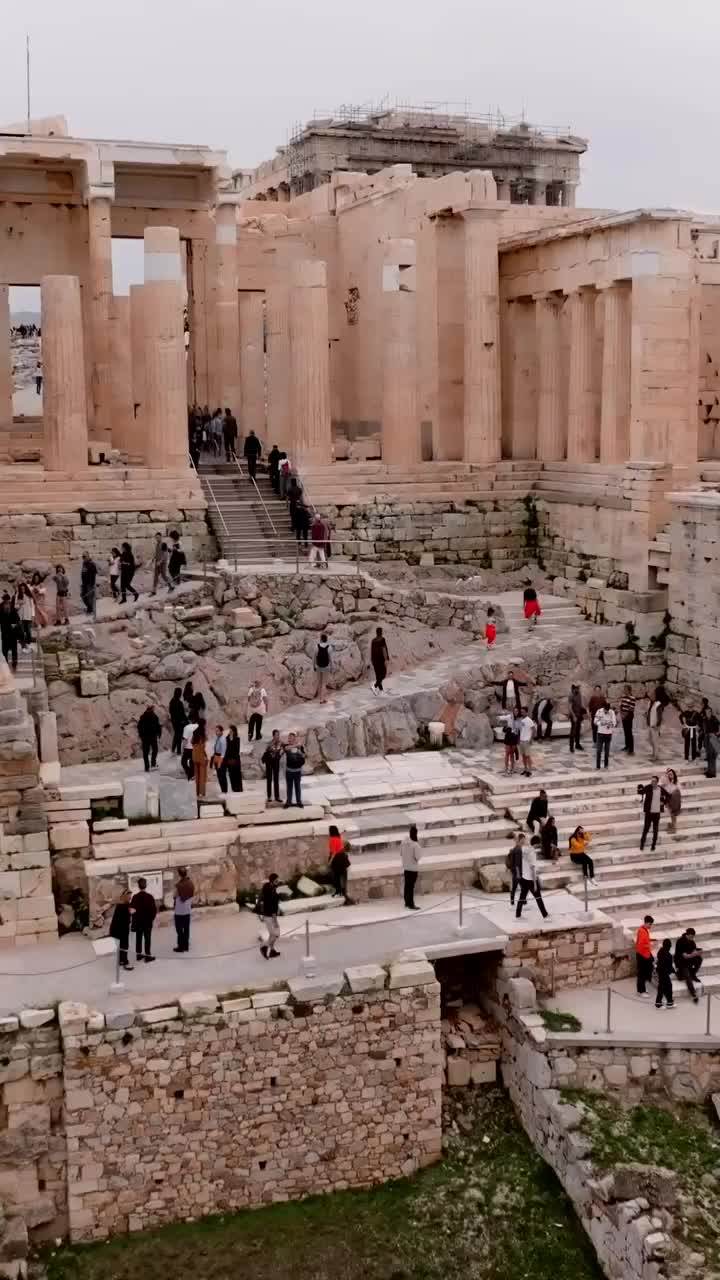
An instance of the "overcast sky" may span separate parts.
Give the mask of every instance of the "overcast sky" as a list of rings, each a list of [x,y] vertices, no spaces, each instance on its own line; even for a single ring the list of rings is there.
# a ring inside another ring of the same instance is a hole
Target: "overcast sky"
[[[583,0],[442,0],[190,0],[33,0],[32,4],[0,0],[0,123],[25,116],[25,33],[31,36],[32,115],[65,114],[74,135],[204,143],[227,151],[233,167],[250,167],[270,156],[295,124],[344,103],[453,102],[479,112],[497,108],[541,126],[568,126],[590,140],[577,204],[618,208],[665,205],[720,212],[715,144],[719,74],[720,8],[716,0],[609,0],[599,5]]]

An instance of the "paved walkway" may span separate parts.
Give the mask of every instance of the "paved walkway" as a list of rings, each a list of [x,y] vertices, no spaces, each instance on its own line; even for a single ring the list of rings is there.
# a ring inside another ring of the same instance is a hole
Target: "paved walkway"
[[[655,987],[651,988],[651,995],[647,1000],[637,995],[633,978],[610,983],[610,1034],[612,1039],[644,1042],[661,1037],[679,1038],[685,1041],[690,1037],[706,1037],[708,1013],[708,996],[702,995],[698,1005],[693,1004],[683,987],[674,981],[675,1006],[672,1010],[655,1008]],[[572,988],[561,991],[556,997],[543,1002],[545,1007],[574,1015],[582,1022],[582,1032],[605,1037],[608,1024],[608,986],[585,988]],[[720,1035],[720,996],[711,994],[710,1017],[711,1034],[716,1043]]]

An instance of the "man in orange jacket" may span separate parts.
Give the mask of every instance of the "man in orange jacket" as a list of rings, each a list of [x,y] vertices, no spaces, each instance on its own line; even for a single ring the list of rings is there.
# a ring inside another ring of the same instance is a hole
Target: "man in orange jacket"
[[[645,915],[643,923],[638,929],[635,943],[637,971],[637,991],[640,996],[648,998],[649,994],[646,989],[646,984],[651,980],[653,971],[653,957],[651,945],[650,928],[654,922],[654,918],[650,915]]]

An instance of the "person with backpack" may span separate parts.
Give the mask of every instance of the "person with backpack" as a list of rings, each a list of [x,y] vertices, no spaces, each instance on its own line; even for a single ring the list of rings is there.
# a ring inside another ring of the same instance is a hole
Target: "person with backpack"
[[[259,678],[254,677],[249,688],[247,698],[248,741],[253,741],[253,737],[259,742],[262,738],[262,730],[263,718],[267,714],[268,704],[268,695]]]
[[[187,559],[181,544],[180,535],[177,531],[172,531],[170,535],[170,552],[168,562],[168,573],[170,580],[170,584],[169,591],[177,587],[180,581],[182,570],[187,564]]]
[[[334,888],[333,896],[343,897],[347,903],[347,875],[350,864],[348,853],[349,846],[336,825],[330,825],[329,830],[329,847],[328,862]]]
[[[521,881],[522,873],[522,863],[523,847],[525,837],[523,831],[518,831],[516,835],[515,843],[506,856],[505,863],[506,869],[510,872],[511,876],[510,905],[514,906],[516,893]]]
[[[332,666],[332,652],[328,635],[322,632],[317,648],[314,664],[318,679],[317,696],[321,704],[328,702],[325,692],[326,681]]]
[[[276,873],[271,873],[268,878],[262,886],[258,901],[258,913],[267,931],[267,942],[260,946],[260,951],[265,959],[275,958],[280,955],[275,946],[280,934],[279,918],[280,912],[280,901],[277,889],[279,878]]]
[[[305,752],[302,744],[297,742],[296,734],[292,732],[288,736],[288,741],[284,750],[286,770],[286,799],[285,808],[292,807],[292,797],[295,793],[297,807],[304,807],[301,796],[301,779],[302,769],[305,763]]]
[[[251,480],[255,479],[258,461],[262,453],[262,445],[252,428],[244,442],[243,454],[247,464],[248,474]]]
[[[279,730],[273,729],[271,738],[261,758],[261,762],[264,766],[266,783],[267,802],[280,803],[279,780],[280,764],[284,751]]]

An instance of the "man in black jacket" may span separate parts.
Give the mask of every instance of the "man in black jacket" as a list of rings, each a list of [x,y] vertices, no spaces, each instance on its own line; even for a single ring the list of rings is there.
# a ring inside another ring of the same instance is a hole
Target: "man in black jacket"
[[[662,793],[657,775],[653,775],[649,784],[638,787],[638,792],[642,795],[644,816],[643,829],[639,848],[644,849],[647,836],[652,828],[652,837],[651,850],[655,850],[657,842],[662,805]]]
[[[161,732],[161,726],[153,706],[149,705],[139,718],[137,728],[141,743],[145,771],[157,768],[158,745]]]
[[[271,873],[261,889],[259,903],[259,914],[267,930],[268,936],[266,944],[261,945],[260,951],[265,959],[274,958],[280,954],[274,947],[280,933],[278,917],[280,913],[280,902],[277,887],[279,878],[276,873]]]
[[[236,443],[238,432],[237,420],[231,412],[230,408],[226,407],[222,425],[222,431],[225,448],[226,457],[226,461],[229,462],[236,459]]]
[[[273,489],[275,493],[279,493],[279,465],[281,456],[281,452],[278,448],[277,444],[274,444],[268,456],[269,478]]]
[[[247,463],[248,472],[251,479],[255,479],[258,460],[262,453],[262,447],[260,441],[255,434],[254,430],[251,429],[244,443],[243,453]]]
[[[289,733],[285,752],[286,780],[286,799],[285,808],[291,807],[293,792],[295,793],[297,807],[304,807],[301,798],[301,777],[302,769],[305,763],[305,752],[303,746],[296,741],[295,733]]]
[[[0,636],[3,657],[11,664],[13,670],[17,669],[18,655],[18,641],[20,630],[20,618],[14,603],[7,591],[3,596],[0,605]]]
[[[674,957],[675,969],[679,978],[684,980],[694,1003],[699,1003],[695,983],[703,958],[702,951],[697,947],[695,929],[689,926],[676,942]]]
[[[548,815],[548,803],[547,794],[544,789],[540,789],[539,793],[531,802],[526,821],[529,832],[534,832],[536,823],[540,829]]]
[[[138,881],[138,890],[133,896],[130,903],[130,907],[133,914],[132,924],[136,937],[136,962],[152,962],[155,958],[151,952],[151,941],[153,925],[157,912],[157,906],[154,896],[147,891],[147,879],[140,877]]]

